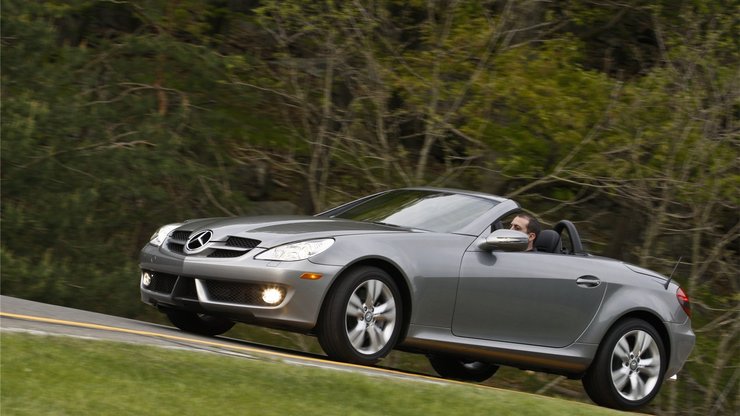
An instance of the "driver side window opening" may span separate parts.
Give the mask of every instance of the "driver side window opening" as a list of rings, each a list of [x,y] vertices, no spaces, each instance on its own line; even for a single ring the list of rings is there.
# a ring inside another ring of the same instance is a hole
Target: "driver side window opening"
[[[526,213],[521,210],[517,210],[504,215],[491,225],[491,232],[501,229],[512,229],[512,222],[516,216],[521,215]],[[526,232],[525,230],[517,230],[519,231]]]
[[[526,251],[537,252],[534,243],[541,230],[541,226],[538,220],[535,216],[520,209],[516,209],[501,217],[491,225],[491,232],[498,230],[511,230],[520,232],[526,234],[528,238],[528,246]]]
[[[546,253],[561,254],[575,254],[577,247],[574,247],[573,241],[568,227],[560,227],[561,231],[559,235],[553,228],[558,227],[541,224],[541,229],[534,243],[535,251]],[[501,217],[491,225],[491,232],[501,229],[512,229],[526,233],[527,231],[520,226],[520,221],[514,221],[517,216],[526,215],[528,214],[524,211],[520,209],[511,212]]]

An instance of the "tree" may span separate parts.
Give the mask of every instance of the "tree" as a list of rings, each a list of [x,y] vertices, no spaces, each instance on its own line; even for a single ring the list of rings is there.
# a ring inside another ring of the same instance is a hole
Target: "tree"
[[[473,189],[511,196],[549,225],[564,217],[576,221],[592,250],[669,273],[680,255],[684,258],[674,277],[687,290],[695,306],[693,322],[700,341],[679,382],[662,395],[653,411],[660,414],[731,412],[740,374],[737,369],[738,303],[738,121],[740,114],[738,3],[724,0],[598,1],[337,1],[108,1],[30,2],[3,0],[2,30],[2,218],[2,292],[6,294],[131,316],[145,314],[136,294],[137,252],[158,225],[195,217],[247,214],[259,200],[290,199],[308,214],[377,190],[400,186],[435,185]],[[541,390],[571,391],[567,381],[543,378]]]

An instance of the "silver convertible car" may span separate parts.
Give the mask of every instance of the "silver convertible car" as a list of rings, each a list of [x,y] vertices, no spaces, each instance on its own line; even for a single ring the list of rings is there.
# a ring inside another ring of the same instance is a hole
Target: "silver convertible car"
[[[538,234],[533,251],[527,251],[528,235],[507,227],[521,207],[513,200],[474,192],[429,188],[411,188],[386,191],[362,198],[314,216],[273,216],[197,219],[164,226],[156,232],[140,254],[142,300],[164,312],[175,326],[185,331],[210,335],[222,334],[239,322],[315,335],[329,358],[371,366],[394,349],[426,354],[433,368],[443,377],[480,382],[493,375],[501,364],[581,379],[587,394],[599,405],[630,410],[648,403],[657,393],[664,379],[679,372],[696,340],[691,328],[689,298],[673,280],[649,270],[585,252],[574,224],[565,220]]]

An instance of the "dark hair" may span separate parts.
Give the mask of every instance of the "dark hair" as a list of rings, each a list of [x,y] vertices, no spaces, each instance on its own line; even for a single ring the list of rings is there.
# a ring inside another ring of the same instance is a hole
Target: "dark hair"
[[[534,233],[536,238],[538,236],[541,230],[541,226],[539,221],[534,217],[528,214],[521,213],[516,216],[526,219],[528,222],[527,229],[527,233]]]

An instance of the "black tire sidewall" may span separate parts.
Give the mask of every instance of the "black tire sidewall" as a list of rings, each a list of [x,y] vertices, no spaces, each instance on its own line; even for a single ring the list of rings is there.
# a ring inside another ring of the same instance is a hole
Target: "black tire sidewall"
[[[401,332],[403,320],[403,310],[402,298],[397,284],[389,274],[380,268],[368,266],[362,266],[343,273],[339,278],[340,280],[327,297],[320,321],[320,327],[318,332],[320,345],[331,358],[353,363],[365,365],[372,365],[389,353],[397,343]],[[356,350],[349,340],[346,325],[346,310],[350,297],[359,286],[368,280],[378,280],[389,288],[394,299],[396,311],[396,320],[392,335],[384,347],[374,354],[364,354]]]
[[[646,321],[635,318],[629,318],[615,325],[608,333],[601,345],[593,363],[583,379],[583,384],[587,393],[595,403],[612,408],[624,410],[634,410],[650,402],[658,393],[662,385],[668,361],[663,340],[655,328]],[[653,390],[645,397],[636,401],[630,401],[621,395],[614,385],[611,374],[611,358],[617,342],[627,333],[636,330],[641,330],[649,334],[657,345],[660,356],[661,366],[658,380]]]
[[[465,361],[458,358],[444,355],[430,354],[427,357],[432,367],[438,374],[444,378],[452,379],[462,381],[482,382],[493,376],[497,371],[499,367],[493,364],[481,362],[475,362],[479,365],[475,368],[470,368],[465,366]]]

